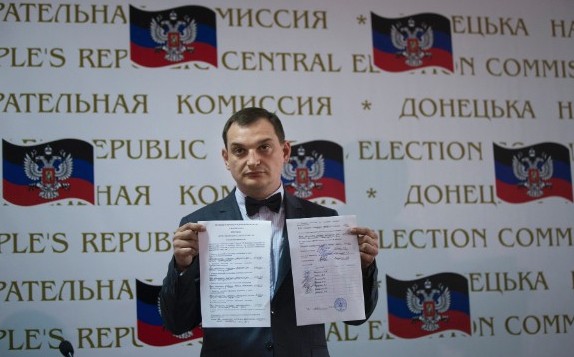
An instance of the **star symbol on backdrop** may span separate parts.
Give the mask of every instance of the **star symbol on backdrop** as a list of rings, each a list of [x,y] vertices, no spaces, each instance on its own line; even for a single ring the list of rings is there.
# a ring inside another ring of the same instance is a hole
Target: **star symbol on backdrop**
[[[362,102],[361,103],[363,110],[371,110],[372,102],[368,101],[370,100],[366,100]]]
[[[377,193],[377,192],[374,188],[370,188],[365,192],[367,193],[367,197],[370,198],[375,198]]]

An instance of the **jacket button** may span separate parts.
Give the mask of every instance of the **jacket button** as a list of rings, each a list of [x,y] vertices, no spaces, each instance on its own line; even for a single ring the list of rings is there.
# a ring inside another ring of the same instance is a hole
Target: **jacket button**
[[[273,349],[273,343],[270,341],[268,341],[265,345],[266,349],[270,351]]]
[[[275,311],[273,310],[271,310],[271,315],[274,315],[275,313]]]

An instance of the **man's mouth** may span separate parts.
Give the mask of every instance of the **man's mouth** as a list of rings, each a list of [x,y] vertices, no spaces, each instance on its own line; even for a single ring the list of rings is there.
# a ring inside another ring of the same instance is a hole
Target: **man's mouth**
[[[245,176],[250,177],[255,177],[263,175],[265,173],[262,171],[258,171],[256,172],[249,172],[245,174]]]

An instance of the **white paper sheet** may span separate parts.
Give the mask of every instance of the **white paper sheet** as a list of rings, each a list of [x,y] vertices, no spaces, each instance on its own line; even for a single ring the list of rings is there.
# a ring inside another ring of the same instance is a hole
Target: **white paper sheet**
[[[205,221],[200,223],[206,226],[206,231],[199,234],[200,283],[202,322],[203,327],[270,327],[270,253],[271,221]]]
[[[356,226],[356,216],[337,216],[332,217],[307,218],[303,219],[290,219],[286,221],[288,233],[295,296],[297,325],[305,325],[338,321],[356,320],[365,319],[363,291],[359,249],[356,235],[347,234],[349,228]]]

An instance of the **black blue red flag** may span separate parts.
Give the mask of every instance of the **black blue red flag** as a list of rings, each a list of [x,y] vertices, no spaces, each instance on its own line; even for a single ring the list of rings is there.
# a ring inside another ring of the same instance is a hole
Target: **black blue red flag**
[[[162,286],[151,285],[136,279],[137,320],[137,335],[139,340],[149,345],[156,346],[167,346],[193,340],[203,337],[203,332],[201,328],[197,327],[187,333],[177,336],[173,334],[164,328],[159,308],[159,294]]]
[[[423,13],[397,18],[387,18],[371,13],[371,18],[373,45],[373,58],[375,66],[385,71],[394,72],[408,71],[428,67],[440,67],[452,72],[454,67],[450,19],[439,14],[429,13]]]
[[[457,330],[471,335],[471,324],[468,281],[466,277],[456,273],[446,272],[411,280],[398,280],[386,275],[389,328],[389,332],[397,337],[409,339],[417,338],[449,330]]]
[[[201,6],[185,6],[158,11],[146,11],[130,6],[130,57],[133,62],[144,67],[164,67],[197,61],[207,63],[217,67],[217,41],[216,16],[214,10]]]
[[[332,198],[346,203],[343,149],[339,144],[330,141],[318,140],[299,144],[292,146],[291,155],[289,160],[285,165],[282,174],[282,181],[287,191],[298,197],[306,199],[325,198]]]
[[[95,198],[93,146],[88,142],[75,139],[63,139],[30,146],[18,146],[2,139],[3,159],[3,197],[6,201],[18,206],[32,206],[67,199],[79,199],[94,205]]]
[[[573,202],[573,192],[570,159],[570,150],[562,144],[547,142],[534,145],[511,149],[493,144],[496,184],[496,194],[501,200],[511,203],[523,203],[552,196],[561,197]]]

